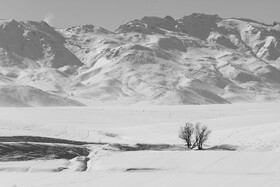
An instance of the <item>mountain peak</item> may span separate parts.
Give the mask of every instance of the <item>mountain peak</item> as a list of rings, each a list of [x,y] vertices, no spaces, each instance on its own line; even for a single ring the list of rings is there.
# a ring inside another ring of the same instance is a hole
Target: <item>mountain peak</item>
[[[44,66],[59,67],[63,66],[69,63],[75,65],[83,65],[77,58],[64,47],[65,40],[63,36],[52,28],[46,22],[24,21],[6,20],[1,23],[0,29],[0,48],[2,53],[1,64],[7,66],[19,66],[22,68],[27,66],[24,63],[24,59],[27,58],[31,60],[33,64],[39,64]]]
[[[186,15],[182,18],[187,17],[198,18],[202,19],[200,18],[206,18],[211,19],[209,18],[214,19],[221,19],[221,17],[219,15],[215,14],[210,14],[198,13],[194,13],[190,15]]]
[[[174,18],[168,15],[169,16],[166,16],[163,18],[171,21],[176,21]]]

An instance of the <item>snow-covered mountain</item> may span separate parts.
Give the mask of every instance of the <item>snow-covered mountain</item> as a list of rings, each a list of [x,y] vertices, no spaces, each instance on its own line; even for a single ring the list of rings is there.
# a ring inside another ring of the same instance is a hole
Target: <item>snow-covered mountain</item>
[[[280,23],[276,22],[270,25],[247,19],[227,18],[221,18],[216,15],[194,14],[177,19],[168,16],[164,18],[152,17],[145,17],[140,20],[135,20],[121,26],[114,32],[92,25],[85,25],[62,29],[54,29],[44,22],[20,22],[12,20],[0,20],[0,96],[9,92],[20,91],[22,87],[39,90],[35,93],[42,93],[59,96],[64,102],[57,102],[61,105],[81,104],[72,100],[74,100],[87,104],[91,101],[96,101],[124,103],[182,104],[207,104],[264,101],[279,101],[280,85]],[[44,104],[46,96],[39,95],[36,99]],[[24,104],[30,106],[39,106],[33,102]],[[26,97],[35,92],[25,92]]]

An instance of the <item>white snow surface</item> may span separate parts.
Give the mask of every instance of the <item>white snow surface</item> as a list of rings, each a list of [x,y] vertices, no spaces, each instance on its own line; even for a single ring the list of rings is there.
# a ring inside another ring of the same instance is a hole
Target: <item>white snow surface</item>
[[[121,152],[111,148],[107,145],[87,145],[91,151],[88,157],[87,170],[83,172],[79,171],[82,158],[75,158],[71,160],[40,160],[13,162],[0,162],[0,181],[1,187],[36,187],[40,186],[61,187],[120,186],[124,187],[137,186],[141,187],[154,186],[215,186],[266,186],[271,187],[280,185],[280,105],[276,103],[263,103],[220,105],[207,105],[167,106],[145,105],[141,104],[125,106],[114,106],[95,103],[92,107],[11,108],[0,108],[0,136],[22,135],[29,136],[41,136],[74,140],[99,142],[122,143],[130,145],[137,143],[159,144],[163,143],[174,144],[185,144],[178,137],[178,130],[186,122],[200,122],[208,126],[212,133],[206,147],[225,145],[236,147],[236,151],[216,150],[207,150],[201,151],[193,150],[179,151],[174,150]],[[60,167],[67,168],[60,172],[57,172]]]

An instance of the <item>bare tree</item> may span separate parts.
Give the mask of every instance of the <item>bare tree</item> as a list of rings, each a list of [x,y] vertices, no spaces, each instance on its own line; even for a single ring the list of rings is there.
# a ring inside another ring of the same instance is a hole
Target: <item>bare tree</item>
[[[186,126],[181,127],[181,128],[179,132],[179,138],[180,138],[186,141],[187,144],[186,144],[188,148],[192,148],[191,149],[195,147],[194,144],[193,139],[194,129],[194,125],[191,123],[188,122],[184,125]]]
[[[179,138],[183,139],[187,144],[186,144],[188,148],[192,149],[196,147],[198,147],[199,151],[203,149],[203,145],[207,140],[211,132],[212,131],[208,130],[207,126],[201,126],[201,124],[199,123],[194,124],[189,122],[184,125],[186,126],[181,127],[180,131],[179,132]]]
[[[207,140],[208,139],[211,132],[211,130],[208,130],[207,126],[201,126],[200,122],[199,124],[198,122],[195,127],[195,142],[199,150],[202,150],[203,149],[203,145]]]

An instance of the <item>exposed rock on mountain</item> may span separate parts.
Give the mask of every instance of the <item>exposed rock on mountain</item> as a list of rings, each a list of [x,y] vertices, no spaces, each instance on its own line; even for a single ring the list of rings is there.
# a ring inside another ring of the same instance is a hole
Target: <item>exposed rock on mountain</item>
[[[78,58],[71,53],[68,49],[64,47],[65,40],[63,36],[52,28],[47,23],[43,22],[34,22],[30,21],[26,22],[18,22],[14,20],[0,20],[0,46],[1,66],[17,66],[20,68],[24,68],[46,66],[56,68],[61,67],[67,65],[82,65]]]

